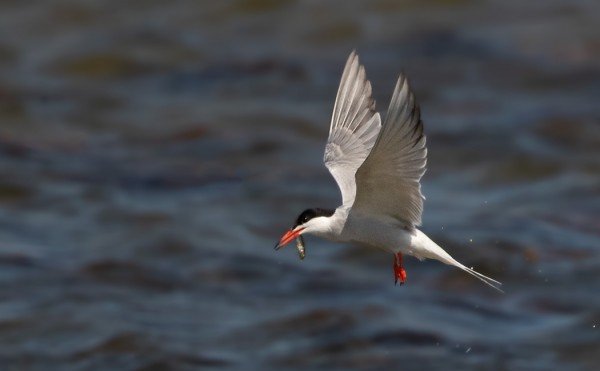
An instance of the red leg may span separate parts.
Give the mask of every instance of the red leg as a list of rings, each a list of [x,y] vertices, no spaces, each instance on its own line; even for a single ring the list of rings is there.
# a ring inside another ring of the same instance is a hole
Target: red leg
[[[398,279],[400,279],[400,283],[404,285],[406,277],[406,273],[402,265],[402,258],[403,258],[401,253],[397,253],[395,254],[394,255],[394,268],[395,284],[399,283],[398,282]]]

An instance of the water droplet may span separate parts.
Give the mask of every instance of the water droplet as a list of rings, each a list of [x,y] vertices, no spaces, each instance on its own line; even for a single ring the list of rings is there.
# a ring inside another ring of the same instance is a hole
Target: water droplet
[[[469,353],[471,349],[471,347],[470,347],[466,349],[465,353]]]

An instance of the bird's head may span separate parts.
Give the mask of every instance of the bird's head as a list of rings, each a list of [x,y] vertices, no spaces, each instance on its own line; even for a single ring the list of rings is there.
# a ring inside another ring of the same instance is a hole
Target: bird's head
[[[305,209],[298,217],[293,226],[280,240],[275,247],[276,251],[304,233],[311,233],[316,234],[325,232],[330,228],[331,222],[331,217],[334,213],[334,210],[317,208]]]

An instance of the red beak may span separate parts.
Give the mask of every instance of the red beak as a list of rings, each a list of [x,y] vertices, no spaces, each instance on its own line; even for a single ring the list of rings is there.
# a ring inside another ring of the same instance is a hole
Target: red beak
[[[275,246],[275,250],[278,250],[293,240],[300,235],[300,233],[305,229],[303,228],[296,230],[292,229],[287,232],[280,240]]]

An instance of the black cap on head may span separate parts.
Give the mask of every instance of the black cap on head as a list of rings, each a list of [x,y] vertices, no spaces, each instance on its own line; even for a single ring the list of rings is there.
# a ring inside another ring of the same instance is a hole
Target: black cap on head
[[[323,216],[328,217],[332,216],[336,210],[331,209],[313,208],[311,209],[307,209],[302,212],[298,217],[293,227],[294,228],[305,223],[314,218]]]

